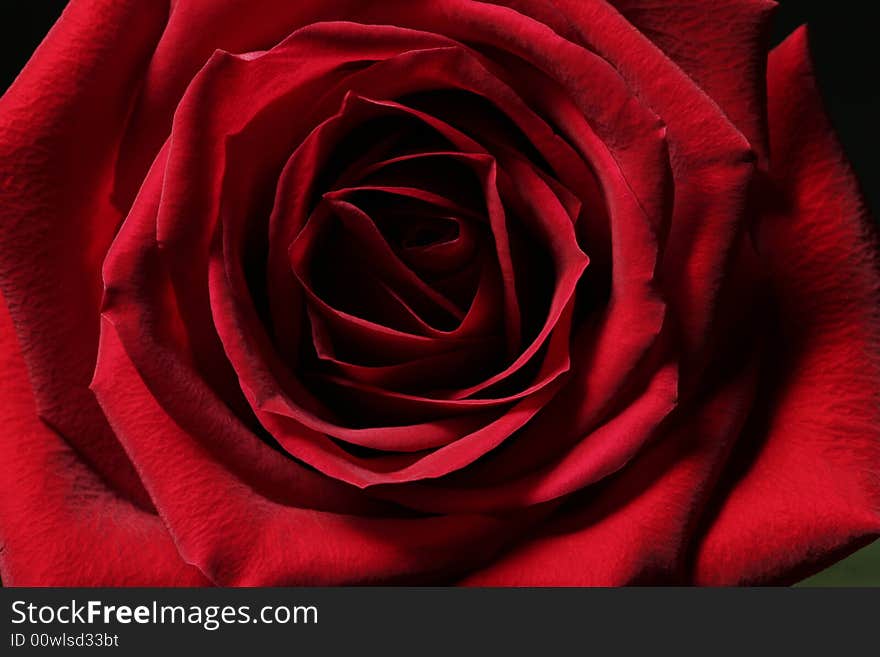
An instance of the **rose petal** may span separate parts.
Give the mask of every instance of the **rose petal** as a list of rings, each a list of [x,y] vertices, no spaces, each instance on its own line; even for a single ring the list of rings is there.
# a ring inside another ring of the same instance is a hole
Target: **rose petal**
[[[729,0],[713,4],[711,11],[707,11],[705,4],[691,0],[675,0],[659,3],[654,0],[609,0],[633,25],[689,75],[706,95],[716,102],[757,151],[762,162],[766,161],[768,153],[768,136],[766,110],[766,60],[770,22],[777,4],[771,0]]]
[[[673,215],[661,269],[667,300],[672,306],[683,337],[684,356],[687,366],[685,389],[697,381],[701,368],[707,363],[710,329],[716,309],[717,292],[729,265],[736,241],[744,226],[756,157],[753,146],[705,92],[646,37],[638,32],[619,14],[603,2],[576,3],[569,0],[554,0],[572,18],[571,27],[584,42],[614,65],[639,98],[663,119],[668,129],[670,159],[675,187]]]
[[[468,576],[461,583],[474,586],[508,585],[527,586],[608,586],[681,583],[685,581],[685,566],[693,530],[706,496],[706,486],[712,484],[734,438],[748,415],[754,389],[755,369],[753,362],[723,375],[725,383],[704,397],[677,420],[659,440],[641,453],[637,459],[595,492],[587,491],[559,510],[538,532],[483,569]]]
[[[245,586],[274,585],[317,585],[440,581],[488,559],[504,543],[534,520],[535,513],[504,520],[490,516],[470,515],[418,518],[376,517],[319,511],[296,506],[294,489],[309,500],[319,496],[319,487],[334,487],[334,482],[303,481],[315,475],[288,460],[285,468],[300,471],[288,480],[287,504],[262,496],[258,481],[241,479],[217,457],[218,441],[227,442],[236,429],[229,425],[211,436],[213,446],[202,443],[173,420],[142,383],[110,321],[104,320],[95,389],[116,431],[140,466],[146,484],[176,538],[179,549],[217,584]],[[178,387],[179,403],[193,403],[192,395]],[[112,383],[121,378],[129,383],[121,390]]]
[[[124,128],[130,103],[137,91],[141,66],[158,39],[167,14],[159,5],[139,9],[134,2],[72,1],[41,46],[0,102],[0,280],[0,290],[5,297],[21,344],[39,415],[62,435],[80,456],[126,498],[149,510],[150,502],[123,450],[119,447],[88,388],[97,348],[101,261],[125,210],[112,205],[108,195],[114,179],[115,153]]]
[[[697,583],[718,585],[788,583],[808,575],[880,535],[880,279],[876,264],[876,249],[857,184],[826,119],[811,67],[805,29],[798,30],[773,52],[769,64],[769,108],[771,143],[770,183],[763,196],[767,206],[755,238],[777,305],[765,404],[765,425],[741,441],[708,531],[698,547],[693,576]]]
[[[4,586],[196,586],[208,583],[198,570],[184,562],[178,553],[168,531],[157,515],[144,510],[122,497],[55,432],[38,418],[24,363],[4,301],[0,296],[0,421],[4,428],[0,435],[0,569]]]

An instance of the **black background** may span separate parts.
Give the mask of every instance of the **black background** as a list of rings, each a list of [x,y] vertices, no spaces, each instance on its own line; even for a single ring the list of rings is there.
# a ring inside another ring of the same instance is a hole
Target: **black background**
[[[849,158],[855,169],[875,218],[880,218],[880,155],[877,148],[880,143],[880,77],[876,63],[880,58],[877,29],[875,3],[869,0],[779,0],[780,7],[778,11],[772,37],[774,43],[778,43],[798,25],[808,22],[811,32],[811,44],[818,77],[827,108]],[[0,90],[5,91],[59,15],[67,0],[0,0],[0,45],[3,49],[0,61]],[[707,11],[711,11],[712,0],[703,0]],[[149,3],[160,0],[142,0]]]

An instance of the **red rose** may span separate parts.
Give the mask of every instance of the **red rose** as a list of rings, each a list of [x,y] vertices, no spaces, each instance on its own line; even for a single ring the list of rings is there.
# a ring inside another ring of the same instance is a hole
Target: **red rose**
[[[0,559],[4,584],[264,585],[386,583],[548,584],[769,583],[794,581],[880,534],[880,280],[857,186],[820,107],[802,29],[768,55],[763,40],[773,3],[761,0],[647,2],[643,0],[382,1],[265,0],[74,0],[0,105],[0,287],[7,309],[2,311]]]

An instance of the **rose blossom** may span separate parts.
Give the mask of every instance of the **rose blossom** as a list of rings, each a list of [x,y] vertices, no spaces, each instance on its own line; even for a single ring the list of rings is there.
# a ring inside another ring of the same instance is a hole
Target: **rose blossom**
[[[74,0],[0,103],[0,291],[2,295],[0,570],[9,585],[269,585],[451,583],[490,585],[750,584],[795,582],[880,535],[880,287],[874,242],[855,180],[825,117],[811,71],[804,28],[768,54],[765,36],[774,3],[758,0],[648,2],[644,0],[381,1],[253,0]]]

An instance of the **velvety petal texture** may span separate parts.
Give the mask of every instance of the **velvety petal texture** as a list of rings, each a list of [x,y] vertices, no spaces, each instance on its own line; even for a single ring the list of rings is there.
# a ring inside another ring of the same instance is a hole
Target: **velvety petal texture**
[[[860,193],[826,119],[810,68],[806,29],[769,53],[766,39],[772,1],[724,0],[708,13],[700,2],[624,0],[413,1],[181,0],[144,4],[122,0],[74,0],[0,104],[0,419],[5,420],[0,438],[0,575],[10,585],[265,585],[428,584],[504,585],[763,584],[795,582],[880,535],[880,292],[876,243]]]
[[[39,418],[32,394],[21,382],[27,380],[27,372],[5,303],[0,308],[0,384],[0,419],[4,428],[0,437],[0,464],[4,493],[0,500],[0,542],[3,546],[1,572],[4,586],[196,586],[211,583],[181,557],[167,529],[158,517],[123,498],[55,431]]]
[[[811,68],[806,31],[799,30],[770,55],[768,75],[771,146],[774,159],[766,183],[773,191],[773,203],[753,234],[774,297],[774,323],[768,333],[775,359],[768,361],[762,403],[755,410],[754,430],[744,435],[731,461],[723,494],[719,497],[696,556],[694,575],[699,583],[722,584],[793,582],[826,566],[834,556],[847,553],[876,537],[880,523],[880,441],[877,436],[880,417],[880,285],[875,239],[858,188],[824,114]]]

